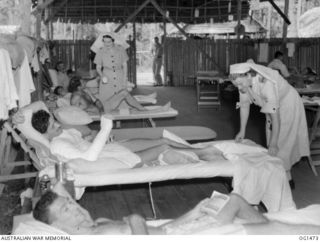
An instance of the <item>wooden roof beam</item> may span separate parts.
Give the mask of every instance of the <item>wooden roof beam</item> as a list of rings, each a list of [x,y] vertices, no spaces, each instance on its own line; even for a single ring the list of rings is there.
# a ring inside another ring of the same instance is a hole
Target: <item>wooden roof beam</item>
[[[152,0],[150,1],[163,17],[169,20],[187,39],[191,39],[189,37],[183,28],[180,27],[174,20],[169,17],[171,16],[167,16],[164,10],[159,6],[155,0]],[[214,57],[212,57],[206,53],[206,51],[201,48],[196,44],[195,43],[196,48],[203,53],[206,58],[212,61],[214,65],[218,68],[218,71],[222,73],[222,69],[219,64],[215,61]]]
[[[38,13],[40,13],[51,4],[56,0],[48,0],[38,5],[35,10],[34,9],[31,13],[35,15]]]
[[[147,0],[143,2],[139,7],[139,8],[134,11],[120,26],[118,26],[114,32],[116,32],[116,33],[128,23],[133,19],[134,19],[139,12],[150,2],[151,2],[151,0]]]
[[[291,23],[289,19],[282,11],[273,0],[268,0],[270,3],[275,9],[284,20],[289,26]]]
[[[64,1],[60,3],[57,9],[55,9],[55,10],[51,15],[50,13],[50,17],[49,15],[48,18],[44,21],[45,23],[46,24],[53,19],[56,14],[67,4],[68,0],[64,0]]]
[[[188,36],[186,32],[169,16],[167,16],[165,11],[161,8],[155,0],[150,0],[150,1],[157,10],[162,16],[170,21],[184,36],[188,38]]]

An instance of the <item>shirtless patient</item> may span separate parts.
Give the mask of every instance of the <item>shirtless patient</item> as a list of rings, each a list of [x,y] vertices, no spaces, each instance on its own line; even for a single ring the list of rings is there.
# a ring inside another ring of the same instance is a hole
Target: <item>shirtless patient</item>
[[[197,162],[197,159],[209,161],[215,160],[218,158],[223,159],[221,151],[211,146],[203,148],[193,148],[186,145],[175,142],[165,138],[155,139],[132,139],[118,143],[116,142],[107,143],[112,126],[112,119],[105,116],[101,116],[101,128],[92,142],[83,139],[80,132],[74,129],[63,130],[60,125],[49,113],[44,110],[38,110],[32,114],[32,118],[31,123],[34,129],[38,131],[48,139],[50,143],[50,149],[53,154],[68,162],[71,168],[77,173],[84,173],[101,172],[112,169],[112,167],[116,167],[122,161],[126,164],[131,163],[123,168],[134,167],[139,167],[145,165],[154,165],[153,161],[157,161],[160,154],[166,151],[163,156],[164,162],[172,163],[179,159],[185,160],[187,162]],[[198,158],[194,158],[185,154],[186,150],[195,154]]]
[[[249,205],[243,198],[236,194],[229,194],[230,198],[228,202],[219,213],[216,213],[214,207],[217,205],[215,199],[205,199],[188,212],[176,219],[157,227],[147,226],[144,219],[140,216],[135,214],[117,221],[104,218],[100,218],[93,220],[89,213],[71,198],[60,183],[56,183],[53,191],[46,192],[37,203],[33,213],[35,219],[50,225],[63,231],[69,234],[85,234],[87,235],[110,234],[169,234],[174,233],[175,229],[185,225],[202,217],[207,216],[215,219],[220,226],[231,224],[237,219],[243,221],[242,228],[244,233],[251,234],[320,234],[320,227],[306,224],[289,224],[274,220],[270,220],[265,216]]]
[[[137,113],[149,113],[160,112],[169,110],[171,104],[170,102],[165,105],[155,109],[150,110],[141,105],[127,90],[123,89],[118,92],[102,103],[102,102],[91,94],[90,91],[86,90],[81,83],[80,79],[74,78],[70,83],[69,90],[72,94],[70,102],[72,106],[77,106],[83,110],[93,114],[100,113],[100,114],[105,113],[110,113],[110,112],[118,109],[119,105],[123,102],[127,103],[130,108]]]

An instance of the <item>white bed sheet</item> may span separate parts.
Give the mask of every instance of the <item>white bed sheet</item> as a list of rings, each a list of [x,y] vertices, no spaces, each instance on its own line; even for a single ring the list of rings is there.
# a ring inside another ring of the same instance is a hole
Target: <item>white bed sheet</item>
[[[297,224],[304,224],[315,225],[320,226],[320,222],[319,218],[320,214],[320,205],[316,204],[298,210],[294,209],[275,213],[268,213],[264,214],[271,220],[279,221],[284,223]],[[34,220],[31,214],[25,214],[25,215],[14,216],[13,231],[14,235],[66,235],[66,233],[53,227]],[[212,227],[207,229],[203,229],[192,234],[234,234],[232,235],[246,234],[244,227],[239,224],[232,223],[234,224],[230,224],[218,227]],[[156,227],[161,225],[170,221],[171,220],[153,220],[151,221],[147,221],[147,225]],[[191,230],[186,230],[187,233]],[[184,230],[180,230],[181,232]]]
[[[206,178],[219,176],[224,177],[233,177],[233,191],[242,196],[251,204],[258,204],[261,200],[270,212],[279,211],[285,209],[295,208],[291,191],[281,159],[268,155],[266,149],[257,145],[253,145],[253,142],[246,144],[239,144],[232,141],[217,141],[197,144],[197,146],[206,145],[213,145],[223,151],[227,160],[222,159],[212,162],[205,162],[171,165],[164,165],[151,167],[133,168],[115,170],[111,170],[107,172],[100,172],[88,174],[75,174],[75,184],[78,188],[90,186],[100,186],[120,184],[126,184],[145,183],[179,179]]]

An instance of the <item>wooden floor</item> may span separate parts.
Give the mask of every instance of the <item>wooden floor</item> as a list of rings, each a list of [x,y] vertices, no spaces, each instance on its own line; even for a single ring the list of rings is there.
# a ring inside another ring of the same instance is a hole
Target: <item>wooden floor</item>
[[[138,94],[148,94],[156,90],[158,94],[159,105],[171,101],[173,107],[179,111],[179,115],[175,118],[156,120],[157,126],[199,125],[211,128],[217,132],[218,136],[217,140],[233,139],[239,127],[239,111],[235,109],[235,101],[230,99],[222,99],[222,106],[220,110],[208,109],[197,111],[195,89],[191,87],[139,87],[133,91]],[[120,219],[128,214],[137,213],[147,218],[154,216],[150,205],[148,184],[139,184],[136,185],[108,186],[88,189],[80,201],[81,205],[88,209],[94,218],[99,217],[106,217],[114,219]],[[158,218],[173,218],[182,214],[190,209],[201,200],[209,196],[214,189],[225,193],[229,192],[224,184],[229,181],[218,178],[208,179],[179,180],[155,183],[151,185],[153,198]],[[320,203],[320,177],[315,177],[306,161],[300,161],[292,170],[293,177],[297,186],[293,192],[294,200],[299,208],[314,203]],[[250,114],[247,131],[247,137],[260,144],[265,145],[264,126],[264,116],[260,113],[258,108],[253,107]],[[141,124],[138,122],[127,122],[122,125],[124,127],[136,127]]]

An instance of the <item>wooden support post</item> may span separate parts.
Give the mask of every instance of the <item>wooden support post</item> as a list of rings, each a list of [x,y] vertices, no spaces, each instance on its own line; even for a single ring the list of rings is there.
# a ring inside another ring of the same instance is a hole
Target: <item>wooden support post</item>
[[[41,17],[42,13],[40,12],[39,11],[36,15],[36,39],[39,41],[41,37]]]
[[[136,23],[134,20],[133,25],[133,49],[134,53],[133,54],[134,58],[133,62],[134,64],[133,73],[133,82],[137,87],[137,71],[136,54]]]
[[[240,33],[239,29],[240,31],[241,19],[241,11],[242,13],[241,8],[241,1],[243,0],[237,0],[237,24],[238,28],[237,35],[237,39],[239,42],[240,38]]]
[[[48,21],[46,24],[45,22],[46,32],[46,39],[49,40],[50,38],[50,25],[48,24],[50,24]],[[46,19],[49,15],[49,9],[47,8],[43,11],[45,11],[45,17]]]
[[[285,52],[285,44],[287,37],[287,33],[288,25],[284,20],[283,27],[283,33],[282,37],[283,39],[282,46],[282,50],[284,54]],[[285,0],[284,13],[287,17],[288,13],[289,5],[289,0]]]
[[[240,60],[241,50],[240,43],[241,45],[240,40],[240,35],[241,19],[241,1],[243,0],[237,0],[237,31],[238,29],[237,34],[237,59],[238,63]]]
[[[163,27],[164,33],[162,41],[162,43],[161,43],[163,48],[163,59],[162,57],[163,63],[163,72],[164,74],[163,83],[164,81],[163,85],[167,85],[167,61],[166,50],[165,52],[164,48],[166,48],[166,39],[167,35],[166,28],[166,21],[164,17],[163,19]]]

